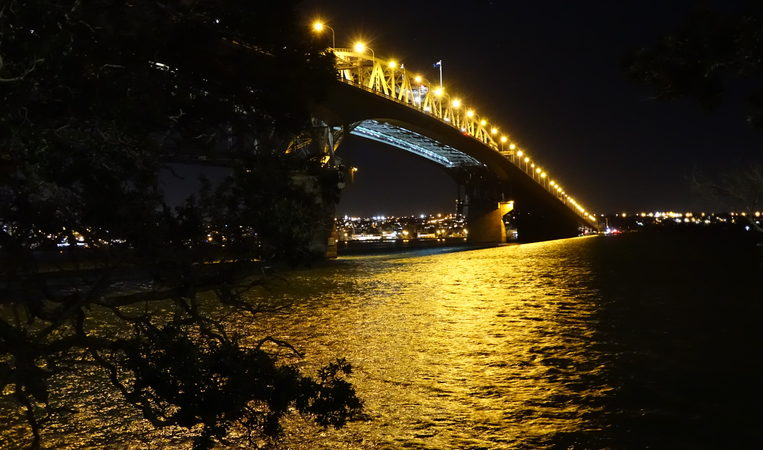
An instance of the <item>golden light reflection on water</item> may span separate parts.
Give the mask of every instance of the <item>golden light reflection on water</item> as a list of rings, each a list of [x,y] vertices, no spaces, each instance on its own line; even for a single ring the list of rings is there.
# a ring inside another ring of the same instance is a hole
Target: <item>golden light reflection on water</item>
[[[247,317],[232,319],[231,327],[255,340],[266,334],[289,341],[307,354],[299,363],[308,373],[339,356],[346,357],[357,369],[351,379],[364,400],[370,421],[354,423],[341,430],[322,430],[297,417],[286,422],[285,448],[513,448],[541,442],[553,433],[582,430],[593,398],[604,394],[585,381],[600,371],[598,359],[590,346],[595,293],[590,288],[591,269],[584,238],[450,253],[435,252],[344,258],[321,267],[287,274],[287,282],[274,282],[257,296],[288,306],[280,315],[262,316],[255,324]],[[168,432],[154,432],[116,397],[99,391],[95,383],[68,387],[79,411],[66,422],[48,430],[47,443],[56,447],[103,446],[188,446],[188,440]],[[100,409],[87,404],[95,398]],[[4,440],[14,442],[9,430]]]
[[[272,333],[286,332],[289,339],[307,352],[305,367],[315,367],[337,356],[346,356],[357,368],[354,378],[372,421],[353,425],[344,430],[320,433],[297,420],[291,425],[289,447],[303,448],[357,446],[443,448],[482,447],[491,448],[529,445],[551,433],[581,430],[588,407],[581,397],[602,395],[596,391],[587,392],[585,379],[600,370],[588,345],[593,331],[587,326],[594,304],[588,302],[595,294],[588,291],[589,268],[580,239],[415,257],[397,256],[346,259],[333,267],[295,274],[282,294],[284,300],[296,302],[287,317],[271,320],[262,330]]]

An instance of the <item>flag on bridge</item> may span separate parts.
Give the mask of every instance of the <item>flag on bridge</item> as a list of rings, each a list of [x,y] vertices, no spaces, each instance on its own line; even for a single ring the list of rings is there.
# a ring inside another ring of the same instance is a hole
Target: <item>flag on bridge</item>
[[[434,64],[433,63],[433,67],[441,67],[442,65],[442,61],[440,60],[438,61]]]

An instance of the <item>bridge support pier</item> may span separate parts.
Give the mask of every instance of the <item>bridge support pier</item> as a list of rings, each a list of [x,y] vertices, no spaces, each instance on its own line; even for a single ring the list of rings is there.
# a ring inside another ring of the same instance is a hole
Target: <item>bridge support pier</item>
[[[513,208],[513,200],[506,202],[499,202],[494,210],[470,214],[467,219],[468,223],[468,242],[476,244],[490,244],[505,243],[507,238],[505,226],[503,220],[504,215],[510,212]]]
[[[335,218],[336,206],[338,202],[340,193],[345,186],[345,174],[343,168],[337,162],[334,156],[337,149],[349,131],[346,125],[332,126],[317,118],[313,118],[311,128],[292,142],[286,152],[299,154],[306,158],[318,156],[321,162],[322,168],[313,168],[308,172],[292,175],[292,183],[314,199],[314,214],[309,214],[311,222],[308,233],[309,237],[306,248],[310,256],[317,259],[322,258],[337,258],[337,236]]]
[[[514,201],[505,201],[507,187],[498,180],[495,175],[489,172],[483,167],[461,167],[450,172],[459,185],[458,191],[457,210],[466,217],[468,233],[467,242],[475,244],[495,244],[506,243],[507,237],[503,217],[513,209]]]

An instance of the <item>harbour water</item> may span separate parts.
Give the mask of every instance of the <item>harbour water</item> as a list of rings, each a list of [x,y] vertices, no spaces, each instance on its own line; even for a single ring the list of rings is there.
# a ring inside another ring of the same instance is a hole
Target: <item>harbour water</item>
[[[722,448],[745,447],[761,442],[761,329],[763,274],[753,246],[723,235],[664,233],[583,238],[460,252],[432,252],[348,258],[320,269],[295,274],[282,296],[295,302],[287,320],[274,322],[272,331],[282,330],[318,361],[343,354],[358,367],[355,379],[372,420],[323,435],[291,433],[290,446],[296,448],[334,447],[421,448]]]
[[[255,323],[244,317],[230,318],[231,327],[254,339],[267,334],[288,341],[306,354],[296,362],[308,373],[338,357],[346,357],[355,367],[351,378],[364,402],[368,420],[354,422],[341,430],[323,430],[298,417],[289,418],[280,448],[416,448],[421,449],[484,448],[752,448],[763,442],[761,403],[763,276],[759,251],[751,242],[721,234],[664,232],[581,238],[471,250],[440,248],[397,253],[344,257],[313,268],[290,272],[252,295],[252,300],[284,306],[277,314],[262,315]],[[76,423],[47,435],[57,446],[90,445],[184,445],[188,442],[144,430],[135,417],[110,410],[105,414],[83,412]]]

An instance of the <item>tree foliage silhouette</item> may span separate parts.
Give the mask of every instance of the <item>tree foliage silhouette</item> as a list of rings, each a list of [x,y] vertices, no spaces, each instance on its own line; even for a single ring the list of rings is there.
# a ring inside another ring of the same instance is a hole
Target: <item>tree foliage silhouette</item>
[[[648,87],[658,100],[670,100],[684,97],[697,99],[704,108],[718,108],[730,91],[744,92],[746,103],[745,121],[755,127],[763,127],[763,7],[751,1],[747,8],[738,14],[724,13],[702,8],[694,10],[685,23],[673,33],[662,38],[654,45],[636,50],[626,57],[625,65],[627,73],[631,78]],[[763,172],[759,164],[730,173],[726,173],[715,180],[694,176],[692,182],[694,188],[705,195],[722,199],[728,207],[744,209],[751,213],[763,203]],[[752,227],[762,232],[755,222],[751,221]]]
[[[220,318],[230,313],[255,315],[261,310],[242,295],[262,280],[252,275],[262,268],[261,260],[280,259],[296,263],[312,256],[308,246],[316,227],[324,226],[326,218],[316,207],[316,197],[331,203],[337,181],[318,159],[283,154],[289,142],[310,128],[309,107],[335,77],[331,57],[316,49],[296,18],[292,2],[199,1],[126,3],[101,0],[82,2],[76,0],[30,1],[0,1],[0,205],[0,390],[17,403],[30,427],[30,445],[39,447],[44,425],[55,417],[53,381],[74,377],[86,367],[99,367],[127,401],[156,427],[177,426],[193,429],[199,448],[224,442],[233,426],[244,427],[254,437],[280,433],[279,420],[290,407],[312,417],[321,425],[341,426],[361,413],[361,403],[345,377],[352,369],[343,359],[325,367],[314,380],[281,361],[273,348],[290,347],[271,336],[249,345]],[[203,182],[200,191],[177,208],[166,204],[158,175],[167,160],[225,162],[231,173],[220,183]],[[309,174],[322,188],[310,193],[294,182],[295,174]],[[218,318],[201,311],[211,300],[212,293],[223,313]]]
[[[697,99],[703,107],[716,108],[721,104],[731,85],[746,93],[747,107],[746,121],[755,126],[763,126],[763,9],[758,5],[751,4],[744,12],[736,14],[721,12],[703,8],[695,9],[681,26],[674,32],[659,39],[654,45],[634,50],[625,59],[626,72],[633,79],[650,88],[657,99],[667,100],[685,97]]]

